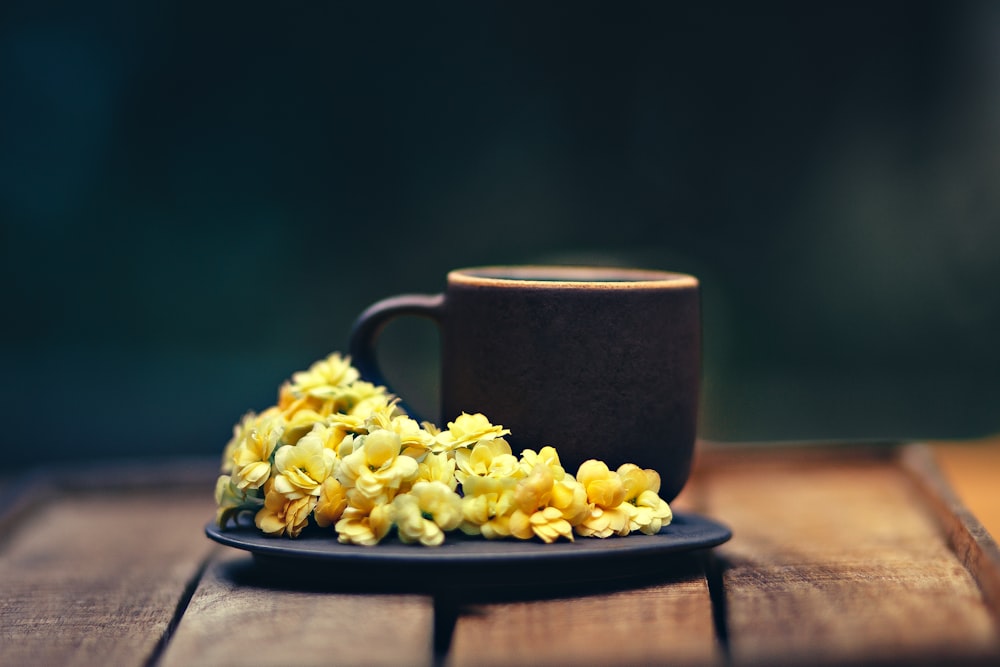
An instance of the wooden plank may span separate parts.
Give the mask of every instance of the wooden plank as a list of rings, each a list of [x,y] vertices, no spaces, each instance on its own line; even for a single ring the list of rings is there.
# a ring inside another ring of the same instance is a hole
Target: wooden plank
[[[946,481],[935,463],[933,455],[928,447],[916,445],[903,450],[902,462],[905,469],[912,475],[917,486],[924,494],[927,504],[938,520],[952,550],[977,583],[994,617],[1000,626],[1000,547],[983,525],[962,503]],[[983,465],[989,463],[993,453],[987,449],[988,457],[980,461]]]
[[[223,549],[207,569],[163,657],[162,667],[202,664],[215,666],[288,665],[303,667],[310,665],[429,665],[433,663],[433,600],[423,596],[347,594],[332,592],[327,582],[318,579],[313,587],[306,581],[295,587],[269,584],[248,567],[252,561],[248,555],[230,549]],[[350,571],[329,573],[334,577],[350,577]]]
[[[87,464],[65,464],[36,469],[22,474],[0,478],[0,548],[4,541],[10,539],[20,522],[55,499],[72,494],[109,494],[118,496],[133,492],[147,492],[155,488],[164,493],[195,495],[210,498],[219,472],[218,457],[200,457],[162,460],[121,460]],[[213,509],[206,519],[215,513]]]
[[[448,663],[451,667],[471,666],[656,664],[701,665],[721,664],[722,656],[716,641],[708,588],[701,570],[653,585],[589,595],[470,605],[461,610],[454,631]]]
[[[933,454],[938,466],[962,502],[992,535],[996,538],[1000,537],[1000,495],[997,491],[997,478],[1000,473],[1000,435],[974,441],[939,442],[933,444]]]
[[[160,491],[150,490],[115,495],[73,494],[53,498],[22,518],[0,554],[0,665],[142,665],[150,660],[170,626],[178,605],[213,545],[202,534],[202,526],[214,513],[211,493],[168,495]]]
[[[938,525],[893,452],[853,450],[814,452],[746,450],[716,459],[702,489],[707,510],[732,526],[735,538],[718,550],[727,565],[723,576],[730,657],[733,665],[798,663],[841,664],[859,662],[927,661],[948,655],[949,663],[999,656],[997,631],[977,584],[950,549]]]
[[[689,555],[665,560],[663,578],[654,583],[623,585],[617,589],[584,583],[577,585],[576,593],[535,591],[522,600],[513,592],[513,600],[469,603],[459,606],[447,662],[450,667],[474,667],[528,665],[594,665],[627,664],[715,665],[723,663],[723,655],[716,637],[712,605],[702,557]],[[690,485],[673,504],[675,509],[691,511],[696,502],[696,488]]]

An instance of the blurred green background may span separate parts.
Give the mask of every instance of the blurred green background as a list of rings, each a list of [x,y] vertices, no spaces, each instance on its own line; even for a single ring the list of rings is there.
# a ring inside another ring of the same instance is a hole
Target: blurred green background
[[[0,342],[8,466],[116,456],[216,455],[242,412],[272,404],[280,381],[333,350],[345,350],[351,321],[369,303],[395,293],[441,291],[447,269],[481,264],[540,262],[622,264],[695,273],[702,280],[705,345],[701,436],[722,440],[970,437],[1000,430],[1000,307],[1000,4],[986,2],[746,3],[223,3],[97,1],[69,6],[14,0],[0,6],[0,217],[4,321]],[[436,333],[428,322],[397,323],[385,333],[381,354],[386,372],[416,407],[435,410]]]

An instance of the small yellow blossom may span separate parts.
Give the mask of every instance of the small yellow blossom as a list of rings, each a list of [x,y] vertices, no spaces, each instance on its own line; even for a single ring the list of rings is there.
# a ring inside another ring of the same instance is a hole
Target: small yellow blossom
[[[430,482],[422,481],[415,483],[411,492],[395,497],[392,506],[392,515],[397,528],[400,540],[406,543],[419,542],[426,546],[439,546],[444,540],[444,532],[457,528],[462,520],[462,499],[443,482]]]
[[[420,423],[424,430],[428,432],[431,436],[436,438],[442,432],[433,422],[425,421]]]
[[[548,543],[561,536],[573,541],[573,524],[583,520],[587,508],[585,491],[573,477],[565,474],[560,465],[551,466],[547,461],[559,460],[537,456],[528,476],[519,481],[514,491],[514,499],[517,509],[511,514],[509,527],[511,534],[520,539],[529,539],[536,536]],[[563,476],[557,482],[553,470]],[[545,451],[552,448],[545,448],[541,451],[547,455],[554,452]]]
[[[626,490],[625,501],[635,508],[630,515],[630,530],[638,530],[646,534],[657,534],[664,525],[669,525],[672,520],[672,512],[668,503],[658,496],[660,485],[660,475],[653,469],[642,469],[633,464],[625,464],[618,468],[618,474],[622,479]]]
[[[363,381],[356,381],[343,389],[337,396],[336,407],[337,411],[362,418],[366,418],[377,412],[393,411],[395,407],[395,402],[382,386],[377,386],[371,383]]]
[[[419,464],[417,476],[414,481],[437,481],[445,484],[453,491],[457,490],[458,482],[456,475],[456,461],[445,453],[439,454],[428,453]]]
[[[383,494],[387,489],[396,490],[405,482],[412,481],[418,473],[418,462],[409,456],[400,456],[401,439],[397,433],[382,429],[353,439],[353,451],[342,458],[337,477],[346,488],[357,488],[359,492],[370,498]]]
[[[615,534],[623,536],[628,534],[630,529],[630,516],[633,506],[626,503],[626,490],[622,480],[618,473],[610,470],[605,463],[592,459],[585,462],[580,466],[576,478],[585,489],[589,506],[588,515],[575,527],[578,534],[589,537],[605,538]]]
[[[455,475],[460,483],[464,484],[470,476],[516,479],[522,476],[518,460],[512,453],[509,443],[504,438],[498,438],[479,441],[470,448],[466,447],[455,451],[455,460],[457,467]]]
[[[481,535],[489,539],[499,539],[510,535],[510,517],[517,508],[514,492],[516,480],[512,478],[500,478],[469,476],[463,486],[462,508],[463,521],[460,527],[464,533],[471,535]]]
[[[271,476],[271,457],[283,433],[284,421],[279,415],[261,416],[254,420],[254,426],[247,431],[242,441],[236,448],[233,457],[234,464],[233,478],[238,488],[243,490],[260,488]]]
[[[565,471],[561,464],[558,454],[555,448],[550,446],[542,447],[537,453],[531,449],[527,449],[523,450],[519,464],[525,476],[529,474],[534,467],[540,463],[542,463],[548,466],[553,475],[554,479],[559,480],[564,477]]]
[[[295,396],[311,395],[326,398],[341,388],[359,379],[360,374],[350,363],[350,357],[343,358],[339,353],[333,353],[326,358],[313,363],[308,370],[294,373],[288,390]]]
[[[248,412],[241,420],[241,421],[233,426],[233,435],[226,445],[223,452],[221,468],[220,472],[224,474],[231,474],[235,466],[234,461],[234,455],[248,433],[253,427],[256,421],[257,415],[252,412]]]
[[[320,496],[322,483],[333,474],[336,462],[336,455],[332,450],[324,446],[324,441],[320,434],[314,431],[300,439],[297,445],[286,445],[278,448],[275,454],[275,466],[278,472],[273,481],[275,490],[292,500],[307,496]]]
[[[350,413],[346,412],[340,413],[348,417],[358,420],[361,426],[356,432],[362,434],[382,427],[383,423],[388,424],[395,417],[403,414],[398,406],[399,400],[391,395],[386,393],[376,400],[365,401],[361,407],[357,406]]]
[[[612,472],[604,462],[591,459],[582,463],[575,478],[586,488],[589,502],[595,503],[607,508],[616,507],[625,500],[626,489],[617,472]]]
[[[377,410],[370,415],[367,421],[368,431],[381,429],[391,431],[399,435],[401,450],[404,454],[417,458],[429,450],[434,440],[434,436],[423,428],[418,422],[405,415],[393,415],[389,412],[382,410]]]
[[[492,425],[486,416],[480,413],[472,414],[463,413],[454,421],[448,423],[448,429],[439,433],[435,439],[433,447],[434,451],[452,451],[459,448],[471,445],[479,441],[486,441],[509,434],[509,430],[499,425]]]
[[[314,510],[314,517],[319,527],[328,527],[340,519],[348,505],[347,490],[336,478],[331,476],[326,479],[322,485],[318,501]]]
[[[551,498],[554,479],[551,468],[546,465],[536,465],[531,469],[530,474],[518,483],[515,492],[515,500],[519,509],[529,515],[533,512],[547,506]]]
[[[510,519],[510,530],[512,535],[520,539],[529,539],[535,535],[547,543],[552,543],[561,536],[573,541],[573,529],[571,525],[563,516],[559,509],[554,507],[546,507],[529,515],[519,509],[514,512]]]
[[[576,526],[584,520],[590,511],[585,488],[570,475],[566,474],[561,480],[554,481],[549,505],[560,510],[563,516],[571,525]]]
[[[338,458],[342,461],[348,456],[353,453],[355,449],[355,445],[359,446],[363,443],[364,439],[353,434],[349,434],[343,438],[335,450]]]
[[[375,409],[383,408],[390,403],[391,398],[383,387],[361,380],[358,370],[350,365],[350,360],[335,353],[324,359],[316,362],[307,370],[294,373],[290,381],[280,387],[278,407],[289,420],[302,411],[314,412],[323,417],[336,413],[359,416],[363,419]]]
[[[385,497],[373,499],[360,494],[348,491],[349,505],[344,511],[342,516],[335,526],[339,542],[343,543],[373,546],[383,539],[392,527],[392,516],[391,505],[385,502]]]
[[[286,411],[293,410],[294,412],[293,404],[300,400],[292,391],[291,383],[286,381],[279,388],[278,401],[275,407],[287,415]]]
[[[294,499],[289,498],[274,489],[269,481],[265,494],[264,507],[259,510],[255,517],[255,523],[258,529],[267,535],[277,537],[287,534],[291,539],[299,536],[308,523],[309,517],[317,502],[317,498],[310,496],[305,496]]]
[[[216,523],[219,527],[224,527],[230,518],[235,515],[246,502],[246,493],[234,485],[229,475],[221,475],[217,480],[215,491],[215,501],[217,506]]]
[[[285,383],[279,392],[279,401],[276,407],[286,419],[290,419],[304,411],[312,412],[322,415],[327,415],[332,413],[334,409],[334,397],[325,398],[309,395],[297,395],[292,392],[290,383]]]
[[[343,425],[336,420],[329,419],[322,422],[314,424],[308,434],[309,440],[316,440],[322,443],[322,446],[335,454],[337,458],[340,458],[339,454],[342,444],[347,437],[353,435],[349,432],[344,430]]]
[[[303,409],[296,412],[287,419],[282,437],[282,441],[286,444],[291,445],[297,444],[300,438],[312,431],[315,426],[322,425],[326,423],[327,416],[311,409]]]
[[[332,429],[336,431],[340,440],[347,435],[358,435],[367,433],[367,418],[341,413],[333,413],[325,419],[325,424]],[[338,442],[338,438],[331,434],[330,438],[331,442]]]

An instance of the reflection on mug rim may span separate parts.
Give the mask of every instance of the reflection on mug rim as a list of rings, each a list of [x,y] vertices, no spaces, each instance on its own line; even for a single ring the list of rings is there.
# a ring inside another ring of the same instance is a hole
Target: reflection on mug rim
[[[641,289],[646,288],[689,288],[698,286],[698,280],[691,275],[665,271],[606,266],[532,265],[474,267],[454,270],[448,273],[448,283],[475,286],[494,286],[501,287],[526,286],[568,288]]]

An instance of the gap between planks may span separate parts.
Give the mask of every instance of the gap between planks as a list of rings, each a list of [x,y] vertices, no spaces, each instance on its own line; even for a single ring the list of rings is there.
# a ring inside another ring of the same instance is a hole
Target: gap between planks
[[[0,664],[123,665],[145,665],[168,630],[179,600],[211,547],[198,529],[212,512],[211,497],[165,496],[157,489],[120,496],[66,493],[40,501],[41,505],[21,517],[0,551],[0,646]]]

